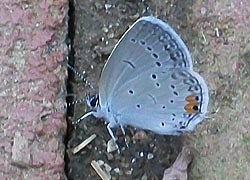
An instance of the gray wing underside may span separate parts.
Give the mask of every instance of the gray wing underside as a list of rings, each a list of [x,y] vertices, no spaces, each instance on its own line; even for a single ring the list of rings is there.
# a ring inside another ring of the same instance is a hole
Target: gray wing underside
[[[125,33],[112,52],[102,72],[99,84],[99,89],[100,105],[104,107],[106,102],[110,102],[116,89],[134,77],[148,69],[153,68],[183,68],[192,69],[192,61],[188,49],[180,38],[171,27],[155,17],[143,17],[134,23],[129,30]]]
[[[196,124],[200,122],[206,113],[208,98],[206,85],[201,76],[189,69],[163,69],[156,71],[152,68],[128,81],[124,85],[117,89],[115,94],[111,102],[111,108],[118,120],[120,124],[125,124],[144,129],[148,129],[161,134],[177,134],[177,132],[182,131],[192,130]],[[187,104],[186,97],[191,96],[197,97],[198,107],[198,111],[195,113],[188,113],[184,108]]]

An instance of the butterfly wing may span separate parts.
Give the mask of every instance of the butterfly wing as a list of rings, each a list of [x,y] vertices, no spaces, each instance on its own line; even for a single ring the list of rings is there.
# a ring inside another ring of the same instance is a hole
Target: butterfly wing
[[[162,68],[160,69],[152,68],[139,74],[119,88],[117,89],[116,94],[112,99],[111,108],[114,113],[115,119],[117,119],[119,123],[150,130],[160,134],[166,134],[173,135],[177,134],[181,131],[185,131],[192,130],[204,117],[207,111],[208,101],[208,90],[203,78],[192,70],[183,68]]]
[[[99,84],[99,91],[100,107],[106,107],[108,102],[111,102],[115,91],[122,85],[134,77],[148,69],[153,68],[183,68],[192,69],[192,62],[189,51],[181,39],[171,27],[162,21],[154,17],[143,17],[136,21],[123,36],[117,44],[106,63],[102,72]]]

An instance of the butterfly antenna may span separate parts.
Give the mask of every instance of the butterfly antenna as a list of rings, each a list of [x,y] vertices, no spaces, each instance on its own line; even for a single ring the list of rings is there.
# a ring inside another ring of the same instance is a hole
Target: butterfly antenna
[[[93,88],[92,83],[89,82],[85,76],[84,76],[79,72],[71,65],[68,63],[67,62],[67,66],[73,73],[74,71],[74,75],[75,74],[84,82],[92,89],[94,89],[94,86]]]

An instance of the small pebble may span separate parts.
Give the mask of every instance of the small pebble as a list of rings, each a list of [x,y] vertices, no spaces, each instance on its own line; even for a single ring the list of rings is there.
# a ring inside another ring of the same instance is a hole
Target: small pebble
[[[148,179],[146,174],[144,174],[141,178],[141,180],[147,180]]]
[[[98,159],[97,164],[100,166],[104,165],[104,161],[100,160],[99,161]]]
[[[132,175],[133,169],[132,167],[131,169],[125,172],[126,175]]]
[[[106,171],[109,172],[110,172],[112,168],[110,166],[110,164],[109,166],[106,162],[104,165]]]
[[[147,158],[149,160],[154,158],[154,155],[152,153],[148,153]]]
[[[113,171],[118,174],[119,174],[120,170],[119,168],[114,168]]]
[[[107,144],[107,151],[108,153],[113,152],[117,150],[117,147],[114,140],[112,139],[110,139]]]
[[[144,152],[140,152],[139,155],[141,157],[143,157],[144,156]]]

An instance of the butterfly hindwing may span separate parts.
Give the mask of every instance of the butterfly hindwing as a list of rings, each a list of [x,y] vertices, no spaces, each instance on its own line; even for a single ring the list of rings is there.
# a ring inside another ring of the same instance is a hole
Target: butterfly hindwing
[[[150,69],[122,86],[117,90],[116,95],[112,98],[111,105],[112,103],[111,109],[121,124],[127,124],[132,126],[151,130],[161,134],[174,134],[180,131],[192,130],[194,126],[202,120],[206,112],[208,99],[208,94],[206,85],[201,76],[189,69],[180,69],[171,68],[171,69],[156,71],[154,69]]]

